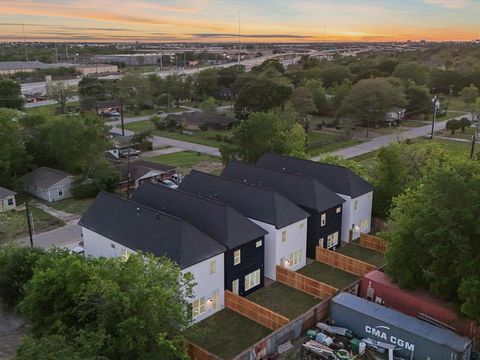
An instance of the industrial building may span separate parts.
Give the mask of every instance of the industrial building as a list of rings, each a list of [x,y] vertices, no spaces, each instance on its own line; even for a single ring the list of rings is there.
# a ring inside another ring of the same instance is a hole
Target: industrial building
[[[121,64],[132,66],[158,65],[162,56],[173,56],[176,54],[172,52],[166,52],[164,53],[135,54],[121,54],[103,55],[99,55],[95,56],[95,61],[100,63]]]
[[[7,76],[22,72],[26,72],[30,73],[39,70],[45,70],[59,68],[63,67],[74,68],[82,75],[117,72],[118,70],[118,65],[100,64],[94,64],[86,65],[67,63],[45,63],[37,61],[7,61],[5,62],[0,62],[0,76]]]

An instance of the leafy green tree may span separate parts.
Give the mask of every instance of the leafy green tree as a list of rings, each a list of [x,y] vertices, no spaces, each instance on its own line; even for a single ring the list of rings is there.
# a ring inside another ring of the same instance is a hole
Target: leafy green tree
[[[245,67],[242,65],[235,65],[230,67],[222,68],[218,69],[218,73],[219,77],[218,81],[219,85],[229,88],[231,87],[231,86],[236,80],[239,76],[245,72]]]
[[[351,74],[348,68],[344,66],[338,65],[335,65],[325,68],[322,73],[322,77],[323,85],[327,88],[338,85],[342,84],[344,80],[348,80],[351,78]]]
[[[305,86],[311,90],[314,104],[316,108],[316,112],[321,114],[325,113],[328,109],[328,102],[325,89],[322,84],[320,80],[310,80],[305,83]]]
[[[312,92],[309,88],[305,87],[300,87],[293,89],[292,94],[290,100],[296,112],[302,114],[310,114],[316,111],[316,108]]]
[[[446,125],[446,129],[450,130],[452,135],[454,135],[456,130],[459,130],[461,127],[462,126],[459,120],[455,119],[450,119],[452,120],[447,121]]]
[[[466,87],[465,87],[460,91],[459,95],[467,106],[472,106],[475,102],[479,95],[478,89],[475,85],[471,84],[470,86]]]
[[[288,99],[292,92],[291,87],[277,84],[267,79],[260,78],[258,80],[250,82],[241,89],[236,99],[235,106],[235,110],[238,117],[243,117],[241,116],[245,111],[250,112],[268,111],[276,107],[282,106],[287,99]]]
[[[411,83],[405,87],[405,93],[406,99],[408,103],[406,107],[406,111],[408,115],[415,114],[428,114],[431,110],[431,99],[428,88],[424,86],[419,86],[415,84]]]
[[[274,58],[266,60],[260,65],[255,66],[251,69],[253,72],[260,73],[264,73],[273,70],[281,74],[285,74],[285,69],[283,65],[278,59]]]
[[[368,181],[371,181],[370,177],[371,173],[357,161],[349,159],[344,158],[339,156],[327,156],[323,157],[321,161],[329,164],[342,166],[347,168]]]
[[[263,154],[267,152],[298,156],[305,156],[306,142],[306,135],[302,126],[291,121],[280,119],[275,114],[261,112],[259,113],[252,113],[247,120],[242,121],[238,126],[234,128],[232,138],[232,144],[225,144],[220,149],[224,163],[234,159],[254,163]]]
[[[341,84],[340,86],[335,86],[333,89],[334,101],[333,101],[335,109],[339,109],[341,106],[343,101],[347,96],[350,92],[352,87],[352,84],[350,80],[344,80]]]
[[[140,109],[153,105],[153,91],[152,82],[147,78],[141,75],[137,74],[125,74],[117,83],[117,85],[119,90],[119,94],[125,101],[130,107],[136,107]]]
[[[118,98],[118,89],[115,81],[111,80],[100,79],[95,77],[84,77],[79,83],[78,87],[78,91],[80,100],[82,107],[87,108],[94,109],[97,101],[113,100]]]
[[[197,94],[201,97],[218,97],[220,87],[219,86],[219,81],[220,77],[219,72],[216,68],[209,68],[201,71],[197,76],[197,84],[196,88]]]
[[[24,105],[25,101],[24,97],[22,96],[21,89],[21,85],[14,80],[6,79],[0,79],[0,108],[22,109]]]
[[[68,84],[62,81],[58,81],[54,82],[48,83],[46,88],[47,92],[46,94],[48,98],[55,101],[60,105],[62,115],[65,111],[66,103],[76,95],[78,91],[77,86]]]
[[[429,68],[425,65],[418,62],[413,62],[402,63],[396,66],[396,67],[392,75],[405,81],[412,81],[418,85],[427,85],[429,78]]]
[[[478,282],[480,275],[478,268],[478,241],[480,208],[478,206],[480,199],[480,162],[451,154],[442,164],[431,169],[420,185],[411,188],[395,199],[389,219],[387,231],[383,233],[389,245],[387,255],[388,264],[387,271],[398,281],[400,286],[408,288],[423,287],[449,301],[457,302],[464,313],[479,322],[479,301],[480,296]]]
[[[337,117],[348,115],[354,116],[357,121],[361,121],[368,120],[369,124],[375,124],[379,126],[385,123],[385,117],[389,109],[394,106],[405,106],[407,103],[405,96],[401,89],[393,87],[386,79],[367,79],[360,81],[353,86],[348,96],[344,99],[340,108],[337,113]]]
[[[207,112],[212,113],[216,112],[217,108],[217,104],[216,100],[212,97],[209,97],[199,104],[199,107],[203,110]]]
[[[471,126],[471,122],[468,118],[464,117],[463,117],[458,121],[460,121],[461,131],[464,132],[465,132],[465,128],[469,127]]]

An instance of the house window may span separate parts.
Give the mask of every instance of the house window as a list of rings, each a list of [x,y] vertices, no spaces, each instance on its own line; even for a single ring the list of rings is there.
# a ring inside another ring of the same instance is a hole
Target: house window
[[[282,243],[286,243],[287,239],[287,231],[282,231],[281,238],[282,236]]]
[[[212,260],[210,263],[210,273],[211,275],[216,273],[216,260]]]
[[[8,203],[9,206],[12,206],[13,204],[13,198],[9,198],[7,203]]]
[[[337,207],[336,209],[336,213],[340,213],[341,211],[341,207]]]
[[[192,317],[195,318],[199,316],[204,313],[205,313],[206,309],[206,304],[205,297],[202,297],[202,298],[195,300],[194,299],[192,310]]]
[[[237,279],[232,282],[232,292],[237,295],[239,294],[239,280]]]
[[[290,255],[290,266],[294,266],[301,262],[302,256],[302,250],[300,249],[295,251]]]
[[[367,217],[366,219],[362,219],[360,222],[360,228],[362,232],[364,232],[368,231],[369,227],[369,220]]]
[[[262,240],[258,240],[257,242],[256,240],[256,248],[263,246],[262,245]]]
[[[113,243],[111,243],[111,248],[115,249],[116,247],[117,246]]]
[[[338,232],[336,232],[327,236],[327,249],[331,248],[337,245],[338,245]]]
[[[234,265],[236,265],[240,264],[241,260],[241,251],[240,249],[235,251],[234,252]]]
[[[260,284],[260,269],[257,270],[245,276],[245,291],[247,291]]]
[[[212,307],[215,311],[218,307],[218,301],[219,295],[219,291],[218,289],[213,292],[212,301]]]
[[[357,210],[358,206],[358,200],[355,200],[354,203],[354,210]]]
[[[325,213],[321,215],[321,226],[325,226],[326,222],[326,213]]]
[[[58,192],[58,196],[63,196],[63,189],[59,189]]]
[[[324,239],[325,238],[320,238],[318,242],[318,246],[323,247]]]
[[[304,228],[305,224],[305,222],[301,222],[303,223],[300,223],[300,228]]]

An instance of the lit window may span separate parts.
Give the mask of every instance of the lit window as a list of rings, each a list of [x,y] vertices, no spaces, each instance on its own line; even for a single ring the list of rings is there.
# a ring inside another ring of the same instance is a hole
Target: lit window
[[[263,246],[262,245],[262,240],[258,240],[256,243],[256,248]]]
[[[355,200],[354,203],[354,210],[357,210],[358,206],[358,200]]]
[[[210,263],[210,274],[215,274],[216,272],[216,260],[212,260]]]
[[[282,243],[286,243],[287,239],[287,231],[282,231],[282,236],[281,234],[282,238]]]
[[[338,245],[338,232],[336,232],[327,236],[327,249],[328,249],[337,245]]]
[[[233,293],[238,295],[239,293],[239,280],[237,279],[232,282],[232,291]]]
[[[128,251],[124,249],[121,249],[121,256],[124,260],[128,260],[128,259],[130,255]]]
[[[321,226],[325,226],[326,222],[326,213],[325,213],[321,215]]]
[[[218,308],[218,301],[219,295],[219,291],[218,289],[213,292],[212,301],[212,307],[214,310]]]
[[[260,284],[260,271],[259,269],[245,276],[245,291],[247,291]]]
[[[206,304],[205,297],[203,297],[199,299],[193,301],[192,312],[192,317],[195,318],[199,316],[204,313],[205,313],[206,309]]]
[[[366,219],[362,219],[360,223],[360,225],[361,231],[366,232],[369,230],[369,220],[367,217]]]
[[[294,266],[301,262],[302,258],[302,250],[300,249],[295,251],[290,255],[290,266]]]
[[[240,264],[241,260],[241,251],[240,249],[235,251],[234,252],[234,265],[236,265]]]
[[[320,238],[318,242],[318,245],[321,247],[323,247],[324,239],[325,238]]]
[[[341,211],[341,207],[337,207],[336,209],[336,213],[340,213]]]

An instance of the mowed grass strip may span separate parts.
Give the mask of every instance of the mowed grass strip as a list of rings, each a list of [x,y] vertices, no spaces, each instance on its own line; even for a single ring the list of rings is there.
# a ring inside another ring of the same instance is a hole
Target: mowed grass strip
[[[271,330],[229,309],[225,308],[197,324],[193,326],[192,333],[201,333],[191,338],[191,341],[225,360],[231,359],[271,333]]]
[[[279,282],[276,282],[271,285],[258,290],[247,296],[247,299],[288,318],[292,320],[299,316],[322,300],[283,284]]]
[[[82,199],[69,198],[63,200],[46,204],[58,210],[73,214],[83,215],[88,208],[93,202],[94,198]]]
[[[315,261],[308,265],[307,265],[299,270],[297,272],[308,277],[326,284],[337,288],[340,290],[351,284],[360,277],[358,277],[345,271],[336,268],[318,261]]]
[[[385,254],[360,246],[355,243],[350,243],[342,247],[337,250],[338,253],[351,257],[370,264],[375,266],[380,267],[386,264]]]
[[[163,164],[170,165],[182,169],[186,168],[190,168],[202,161],[220,162],[220,158],[210,155],[196,152],[192,151],[185,151],[181,152],[166,154],[148,158],[148,161],[151,161]]]

